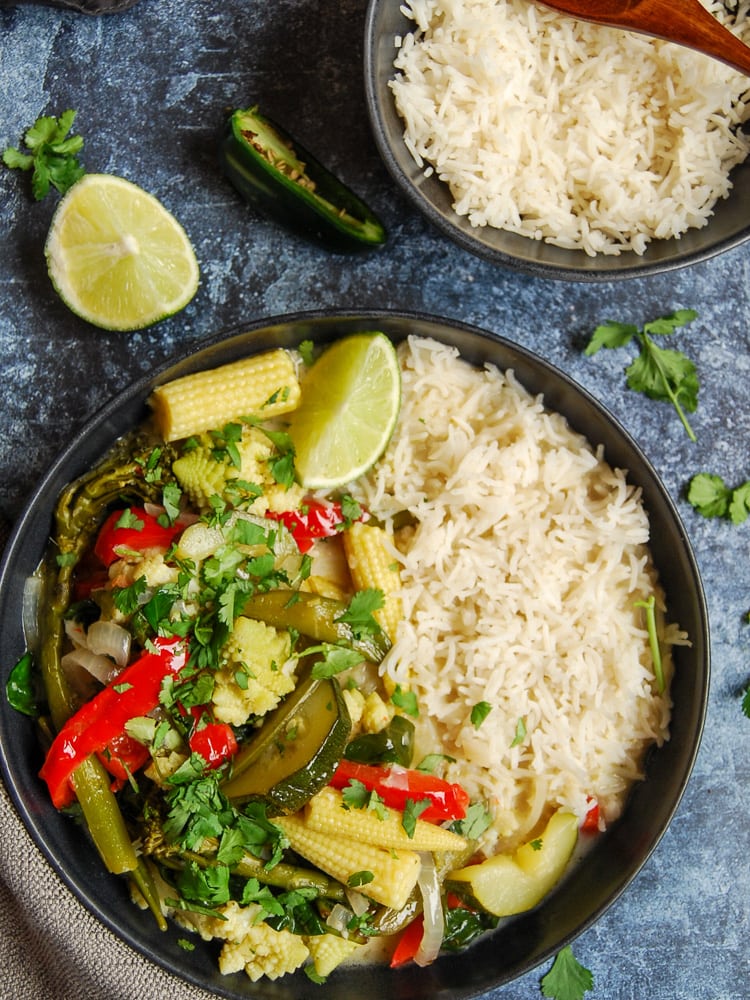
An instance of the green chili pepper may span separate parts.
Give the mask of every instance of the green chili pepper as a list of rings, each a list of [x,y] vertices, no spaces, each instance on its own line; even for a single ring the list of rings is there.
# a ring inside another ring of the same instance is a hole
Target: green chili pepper
[[[36,687],[33,658],[30,652],[26,652],[19,660],[11,671],[6,686],[6,696],[9,704],[18,711],[31,717],[36,718],[39,714],[37,685]]]
[[[278,590],[257,593],[245,598],[242,608],[242,614],[273,626],[278,629],[292,629],[319,642],[348,645],[374,664],[379,663],[388,651],[390,644],[384,634],[356,636],[350,626],[340,619],[348,607],[344,602],[310,593]]]
[[[364,763],[396,763],[408,768],[412,763],[414,739],[414,726],[411,721],[400,715],[395,715],[387,727],[376,733],[366,733],[357,737],[346,746],[344,756],[349,760]]]
[[[386,242],[387,234],[382,223],[364,202],[306,151],[280,126],[259,113],[256,106],[245,110],[235,110],[229,118],[220,151],[220,162],[226,175],[245,200],[255,205],[291,229],[333,251],[352,252],[375,248]]]

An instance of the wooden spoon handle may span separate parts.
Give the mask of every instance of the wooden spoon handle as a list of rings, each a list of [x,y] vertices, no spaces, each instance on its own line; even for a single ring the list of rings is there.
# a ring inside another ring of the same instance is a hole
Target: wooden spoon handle
[[[581,19],[627,29],[684,45],[702,52],[729,65],[743,74],[750,75],[750,48],[706,10],[698,0],[548,0],[542,0],[546,5]]]

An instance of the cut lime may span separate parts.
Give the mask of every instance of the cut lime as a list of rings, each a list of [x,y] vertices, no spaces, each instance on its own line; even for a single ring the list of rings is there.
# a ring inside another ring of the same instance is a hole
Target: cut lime
[[[394,346],[383,333],[374,332],[351,335],[335,343],[317,360],[303,380],[301,405],[292,413],[289,431],[296,453],[297,476],[304,488],[329,489],[347,484],[368,470],[383,453],[395,428],[400,406],[401,392],[400,368]]]
[[[87,174],[70,188],[59,204],[53,217],[45,248],[49,275],[57,292],[69,308],[83,319],[101,328],[120,331],[144,328],[181,310],[194,296],[199,284],[199,270],[194,251],[183,228],[157,199],[134,184],[118,176],[103,174]]]

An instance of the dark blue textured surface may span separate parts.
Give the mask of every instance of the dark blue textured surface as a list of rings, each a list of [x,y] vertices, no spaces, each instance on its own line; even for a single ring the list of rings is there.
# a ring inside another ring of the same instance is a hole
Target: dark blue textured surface
[[[32,6],[0,11],[0,148],[15,143],[38,114],[77,108],[87,170],[119,173],[155,193],[183,223],[196,249],[204,276],[198,295],[182,314],[140,334],[105,334],[77,320],[57,298],[45,274],[43,244],[55,199],[32,203],[25,175],[0,173],[0,366],[4,388],[0,428],[0,509],[12,522],[44,468],[87,415],[137,376],[221,329],[248,319],[319,308],[419,310],[470,322],[531,348],[577,379],[608,406],[645,450],[679,506],[702,571],[712,625],[713,677],[706,732],[694,776],[668,834],[627,892],[575,945],[576,956],[596,975],[595,997],[629,1000],[748,1000],[750,724],[741,714],[739,693],[749,680],[750,523],[739,527],[700,519],[682,499],[686,482],[696,471],[717,471],[732,485],[750,477],[750,295],[748,288],[750,248],[737,249],[713,261],[660,277],[593,286],[545,281],[494,268],[444,240],[407,206],[378,159],[366,119],[361,67],[365,0],[144,0],[126,14],[94,19]],[[331,256],[300,241],[248,210],[217,171],[216,148],[224,108],[257,102],[371,203],[389,225],[390,242],[382,252],[358,258]],[[700,317],[675,343],[695,360],[701,380],[700,405],[692,420],[699,441],[691,444],[669,406],[648,401],[624,387],[625,351],[584,358],[581,347],[595,325],[609,317],[639,323],[680,307],[695,307]],[[495,1000],[520,1000],[539,996],[539,970],[490,995]]]

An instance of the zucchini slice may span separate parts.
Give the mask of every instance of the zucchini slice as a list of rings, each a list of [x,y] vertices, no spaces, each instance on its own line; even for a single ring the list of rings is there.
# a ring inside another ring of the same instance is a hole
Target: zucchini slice
[[[309,677],[300,682],[295,689],[264,721],[254,738],[242,747],[234,759],[232,771],[222,789],[227,798],[236,802],[261,801],[266,804],[270,815],[288,814],[300,810],[307,801],[329,782],[341,758],[351,730],[351,721],[338,683],[335,678],[317,679]]]

